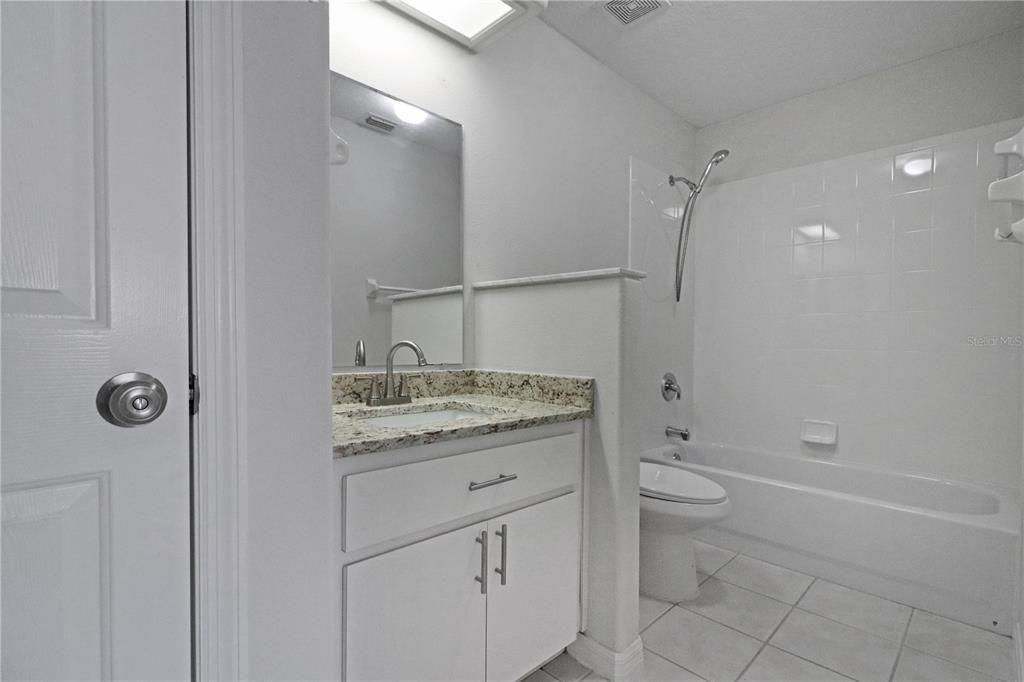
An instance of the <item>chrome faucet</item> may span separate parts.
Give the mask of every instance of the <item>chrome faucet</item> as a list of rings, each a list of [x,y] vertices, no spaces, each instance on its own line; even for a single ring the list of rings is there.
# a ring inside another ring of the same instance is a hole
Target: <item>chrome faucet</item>
[[[354,363],[355,366],[366,366],[366,351],[364,341],[359,339],[356,345]]]
[[[671,438],[678,438],[684,441],[688,441],[690,437],[689,429],[683,428],[679,428],[671,426],[666,426],[665,433],[666,437]]]
[[[416,353],[418,366],[422,367],[428,364],[423,352],[417,344],[408,340],[401,340],[392,346],[387,356],[384,388],[383,395],[380,399],[380,405],[390,405],[408,403],[412,401],[407,389],[396,393],[394,382],[394,373],[393,369],[395,352],[403,347],[408,347]],[[406,384],[403,379],[403,386]]]

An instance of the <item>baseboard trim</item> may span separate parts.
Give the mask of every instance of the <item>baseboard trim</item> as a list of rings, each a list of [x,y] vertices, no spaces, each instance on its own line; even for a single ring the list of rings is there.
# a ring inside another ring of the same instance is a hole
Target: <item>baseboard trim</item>
[[[1014,659],[1016,671],[1016,679],[1019,681],[1024,680],[1024,641],[1022,641],[1022,626],[1019,622],[1014,625],[1013,636]]]
[[[577,638],[567,649],[568,653],[579,662],[611,682],[617,682],[634,679],[643,666],[643,645],[639,636],[622,652],[614,651],[581,632]]]

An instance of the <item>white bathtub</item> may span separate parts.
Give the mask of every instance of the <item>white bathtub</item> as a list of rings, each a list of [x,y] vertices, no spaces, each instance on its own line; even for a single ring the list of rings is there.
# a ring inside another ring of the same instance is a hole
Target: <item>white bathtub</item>
[[[1014,561],[1020,517],[1020,504],[1014,492],[842,463],[707,444],[686,443],[662,446],[643,453],[643,459],[672,464],[676,451],[683,457],[677,465],[715,480],[728,492],[734,511],[725,521],[696,533],[706,542],[1004,634],[1011,633]]]

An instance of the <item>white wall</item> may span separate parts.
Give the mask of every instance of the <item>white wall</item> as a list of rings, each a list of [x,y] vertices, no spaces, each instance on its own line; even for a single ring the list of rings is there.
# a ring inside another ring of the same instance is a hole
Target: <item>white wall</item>
[[[251,679],[328,679],[334,677],[336,643],[329,505],[332,460],[330,445],[330,303],[326,138],[328,122],[327,7],[316,3],[244,3],[242,14],[244,76],[243,81],[245,330],[246,355],[244,433],[248,518],[242,523],[247,530],[247,585],[240,585],[248,605],[247,639],[248,675]]]
[[[341,118],[332,117],[332,129],[350,144],[348,164],[330,166],[333,363],[335,367],[352,367],[356,340],[365,340],[368,365],[383,365],[391,343],[391,302],[386,298],[366,299],[365,280],[372,277],[382,284],[427,290],[462,283],[461,208],[461,158],[403,138],[388,136]],[[427,355],[431,362],[461,363],[461,341],[456,356]]]
[[[392,303],[392,319],[390,345],[406,339],[416,339],[430,364],[457,364],[462,361],[463,339],[463,292],[460,287],[453,292],[409,298],[400,298]],[[410,354],[413,362],[416,358]]]
[[[948,51],[761,109],[698,130],[695,155],[701,164],[717,149],[728,148],[733,154],[715,171],[719,178],[733,180],[839,157],[1024,116],[1024,103],[1020,85],[1024,80],[1021,29]]]
[[[997,339],[1021,335],[1022,249],[1017,245],[993,240],[996,223],[1010,220],[1009,208],[987,202],[987,184],[1008,172],[992,144],[1021,127],[1015,120],[707,188],[694,222],[699,234],[696,255],[696,426],[699,439],[792,453],[800,452],[799,429],[803,418],[831,420],[839,423],[839,444],[835,450],[802,449],[803,453],[964,480],[1002,484],[1019,479],[1021,443],[1021,347]],[[899,170],[908,158],[934,159],[934,171],[912,178]],[[819,226],[814,239],[800,231]]]
[[[677,304],[674,291],[675,259],[682,207],[686,196],[668,184],[668,174],[693,176],[689,168],[659,169],[635,157],[631,161],[630,200],[630,254],[629,267],[647,273],[647,278],[637,284],[636,304],[626,309],[626,376],[624,409],[627,416],[625,421],[626,443],[634,456],[665,441],[664,428],[669,425],[685,428],[693,427],[694,275],[696,267],[695,240],[691,239],[684,276],[682,301]],[[660,393],[660,381],[665,372],[672,372],[685,391],[681,399],[665,402]]]
[[[693,129],[680,118],[599,63],[537,19],[530,20],[476,55],[376,3],[331,1],[331,69],[464,124],[465,196],[465,236],[467,282],[618,266],[626,262],[628,245],[628,156],[634,153],[664,168],[675,168],[692,154]]]
[[[637,638],[638,582],[639,484],[638,455],[624,443],[623,427],[624,339],[624,311],[638,283],[619,278],[477,291],[475,298],[479,363],[488,368],[588,376],[596,378],[595,416],[588,434],[589,487],[587,505],[590,523],[588,573],[589,613],[586,634],[614,652],[624,652]]]

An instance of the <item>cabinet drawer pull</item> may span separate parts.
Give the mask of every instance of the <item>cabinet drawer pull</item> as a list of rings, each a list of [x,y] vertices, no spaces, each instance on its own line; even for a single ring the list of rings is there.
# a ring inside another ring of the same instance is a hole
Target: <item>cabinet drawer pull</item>
[[[483,530],[479,538],[478,536],[475,541],[481,545],[481,559],[480,576],[475,577],[475,580],[481,584],[480,588],[481,594],[487,594],[487,566],[488,550],[487,531]]]
[[[468,487],[469,491],[474,491],[512,481],[517,479],[517,474],[505,475],[500,474],[497,478],[492,479],[479,483],[473,482],[471,481]]]
[[[494,568],[495,572],[501,576],[501,585],[507,585],[507,545],[508,533],[507,524],[502,524],[501,529],[495,533],[501,538],[501,564],[500,568]]]

